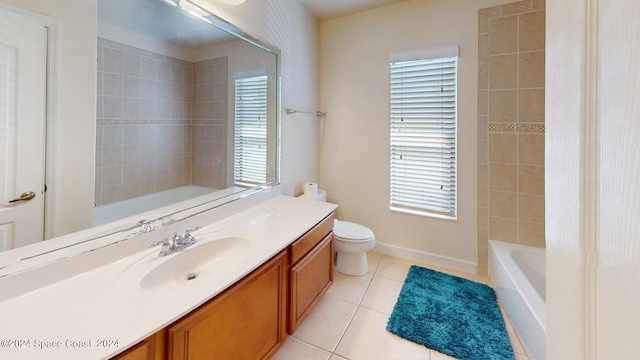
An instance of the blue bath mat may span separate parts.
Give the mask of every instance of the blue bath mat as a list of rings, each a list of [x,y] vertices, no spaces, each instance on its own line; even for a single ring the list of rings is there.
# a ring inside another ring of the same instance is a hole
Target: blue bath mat
[[[413,265],[410,269],[396,304],[387,324],[387,330],[403,338],[456,358],[465,360],[514,359],[514,355],[494,290],[487,285]]]

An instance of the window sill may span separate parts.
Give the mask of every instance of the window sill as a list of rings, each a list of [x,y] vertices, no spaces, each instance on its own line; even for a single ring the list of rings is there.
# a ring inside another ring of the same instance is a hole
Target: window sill
[[[413,210],[391,206],[389,208],[392,212],[396,212],[414,215],[444,220],[450,221],[457,222],[457,216],[451,216],[433,213],[426,211]]]

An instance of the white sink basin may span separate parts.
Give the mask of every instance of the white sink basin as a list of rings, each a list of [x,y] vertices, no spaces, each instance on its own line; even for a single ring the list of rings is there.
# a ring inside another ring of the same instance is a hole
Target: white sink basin
[[[223,278],[228,271],[233,269],[242,257],[247,255],[253,245],[250,237],[243,234],[227,234],[230,232],[194,235],[197,240],[195,244],[185,249],[164,257],[158,257],[159,247],[152,253],[146,255],[123,271],[118,278],[117,282],[133,283],[143,289],[149,291],[175,291],[187,286],[195,286],[204,279]]]

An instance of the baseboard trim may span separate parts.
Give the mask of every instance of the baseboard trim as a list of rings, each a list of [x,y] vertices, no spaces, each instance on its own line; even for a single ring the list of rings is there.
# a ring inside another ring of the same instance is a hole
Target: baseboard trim
[[[478,266],[476,262],[467,261],[445,256],[408,248],[377,242],[373,251],[377,252],[381,254],[396,257],[418,262],[430,265],[454,270],[476,275]]]

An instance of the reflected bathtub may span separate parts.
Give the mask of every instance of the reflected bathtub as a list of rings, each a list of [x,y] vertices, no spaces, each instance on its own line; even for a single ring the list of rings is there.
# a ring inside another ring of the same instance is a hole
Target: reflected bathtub
[[[489,240],[489,275],[499,298],[512,323],[525,350],[531,359],[545,359],[545,335],[546,331],[545,314],[545,284],[546,272],[545,249]]]
[[[180,202],[188,200],[218,191],[215,189],[193,185],[190,185],[168,190],[113,203],[100,206],[94,208],[93,219],[93,226],[98,226],[135,215],[144,213]]]

